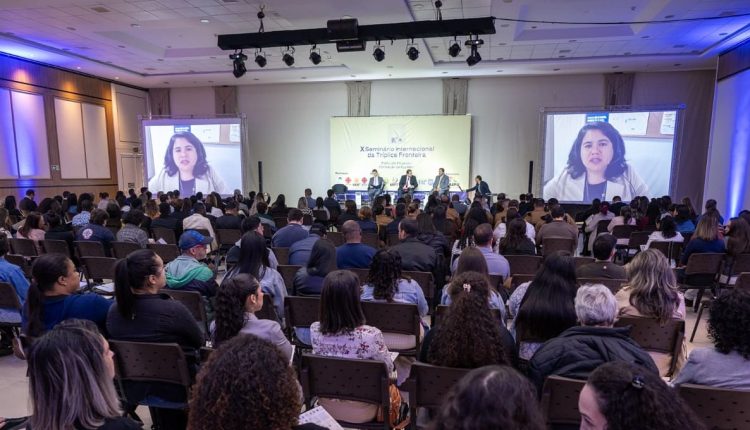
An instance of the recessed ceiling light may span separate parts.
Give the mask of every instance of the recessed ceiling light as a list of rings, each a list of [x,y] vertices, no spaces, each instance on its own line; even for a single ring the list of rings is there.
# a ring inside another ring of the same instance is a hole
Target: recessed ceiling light
[[[553,71],[560,71],[560,68],[554,68]]]
[[[119,80],[119,77],[115,76],[114,78],[115,80]]]
[[[130,25],[132,28],[136,28],[140,27],[140,24],[135,23],[131,23]]]
[[[675,17],[676,16],[671,14],[669,15],[664,16],[664,19],[671,19]]]
[[[118,45],[119,48],[127,48],[123,45]]]
[[[76,31],[76,28],[71,26],[69,26],[67,27],[65,28],[71,31]]]
[[[203,18],[205,19],[200,19],[200,22],[203,23],[209,23],[210,21],[211,20],[207,19]]]
[[[77,70],[81,70],[81,67],[79,66],[76,67]]]

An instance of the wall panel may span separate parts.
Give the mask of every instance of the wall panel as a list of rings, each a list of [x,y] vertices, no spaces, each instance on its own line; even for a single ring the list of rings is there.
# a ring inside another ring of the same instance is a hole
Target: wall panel
[[[0,159],[4,161],[0,163],[0,179],[17,179],[19,174],[18,169],[17,156],[11,102],[10,91],[0,88]]]
[[[13,108],[14,127],[19,168],[19,177],[30,179],[50,179],[50,167],[46,128],[40,125],[40,118],[44,120],[44,100],[42,95],[11,91],[11,96]]]
[[[87,178],[86,161],[86,155],[82,122],[81,103],[56,98],[54,102],[55,106],[55,115],[60,164],[60,173],[62,179],[74,179]]]
[[[101,106],[87,103],[81,103],[82,112],[86,167],[88,178],[110,178],[110,159],[109,146],[107,143],[107,133],[105,109]]]

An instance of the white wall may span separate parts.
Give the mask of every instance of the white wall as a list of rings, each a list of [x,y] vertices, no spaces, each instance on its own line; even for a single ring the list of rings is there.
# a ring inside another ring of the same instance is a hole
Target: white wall
[[[215,99],[213,87],[188,87],[184,88],[174,89],[170,91],[170,107],[172,116],[188,116],[192,115],[197,117],[206,116],[210,117],[215,115]]]
[[[143,166],[142,156],[143,152],[139,115],[144,116],[148,115],[148,93],[121,85],[111,84],[112,96],[113,121],[115,137],[115,152],[117,169],[118,189],[125,191],[132,186],[136,190],[144,185]]]

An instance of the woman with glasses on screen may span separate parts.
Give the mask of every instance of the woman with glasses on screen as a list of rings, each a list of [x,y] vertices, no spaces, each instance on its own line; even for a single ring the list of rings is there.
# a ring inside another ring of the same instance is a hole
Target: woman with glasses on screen
[[[556,197],[560,201],[581,201],[589,202],[595,199],[610,200],[615,196],[620,196],[623,201],[629,201],[635,196],[648,195],[648,187],[640,177],[626,161],[624,140],[618,131],[607,122],[591,122],[582,127],[569,153],[567,164],[563,171],[544,186],[544,197]]]
[[[217,192],[221,194],[227,194],[226,185],[215,169],[208,164],[205,148],[200,140],[190,132],[180,132],[174,134],[171,138],[164,157],[164,166],[160,172],[150,179],[148,187],[154,191],[164,191],[179,190],[181,196],[189,197],[199,192],[206,194]]]

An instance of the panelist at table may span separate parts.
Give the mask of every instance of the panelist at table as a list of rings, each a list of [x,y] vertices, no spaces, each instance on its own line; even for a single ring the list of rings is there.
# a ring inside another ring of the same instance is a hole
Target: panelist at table
[[[405,175],[402,175],[399,182],[399,186],[398,199],[405,194],[412,194],[418,185],[417,178],[412,175],[412,170],[408,169]]]
[[[436,191],[441,195],[448,195],[449,190],[450,186],[450,180],[449,176],[445,174],[444,168],[439,168],[439,174],[435,178],[433,185],[433,192]]]
[[[367,192],[371,201],[374,201],[376,198],[384,193],[385,183],[382,177],[380,177],[377,170],[373,169],[371,173],[371,177],[368,182]]]

